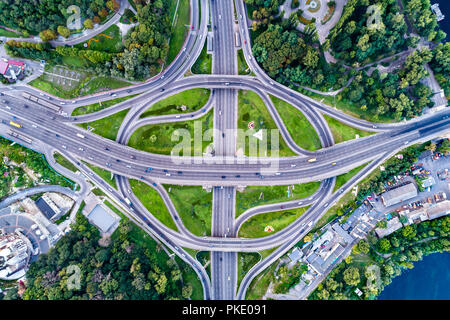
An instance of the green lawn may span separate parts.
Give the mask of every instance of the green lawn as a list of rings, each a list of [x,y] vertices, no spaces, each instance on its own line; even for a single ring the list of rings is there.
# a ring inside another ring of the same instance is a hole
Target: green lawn
[[[237,285],[239,288],[239,285],[244,277],[248,272],[256,263],[260,261],[261,257],[262,256],[258,253],[254,252],[239,252],[238,255],[238,278]]]
[[[242,48],[241,50],[240,48],[237,52],[238,67],[238,71],[239,75],[249,75],[251,72],[246,62],[244,56]]]
[[[269,113],[267,108],[260,97],[255,93],[251,91],[239,90],[238,103],[239,107],[238,114],[238,128],[241,129],[245,132],[249,131],[252,135],[261,129],[265,129],[267,134],[261,142],[256,137],[251,137],[244,139],[238,139],[237,145],[237,149],[245,150],[244,154],[249,156],[250,152],[250,148],[249,144],[254,144],[258,143],[264,145],[267,141],[267,156],[275,156],[271,153],[271,130],[274,129],[278,130],[275,123]],[[296,155],[287,145],[278,132],[279,146],[279,156],[294,156]],[[250,131],[249,130],[248,125],[253,120],[255,127]],[[258,155],[261,150],[258,147]],[[266,156],[264,152],[261,156]],[[245,146],[243,145],[243,141],[245,141]]]
[[[288,197],[288,186],[252,186],[248,187],[242,192],[236,192],[236,216],[238,216],[250,208],[261,205],[305,198],[313,194],[320,187],[320,182],[311,182],[309,183],[294,185],[293,191],[291,187],[291,197]],[[263,193],[263,198],[259,200],[261,193]]]
[[[351,178],[356,174],[363,168],[367,165],[365,164],[355,168],[344,174],[340,175],[336,177],[336,183],[333,192],[334,192],[340,188],[342,186]]]
[[[202,50],[200,55],[192,67],[191,70],[194,74],[211,74],[212,70],[212,55],[208,54],[207,53],[207,43],[205,43],[204,47]]]
[[[279,262],[278,260],[277,260],[260,274],[254,278],[249,287],[246,294],[246,300],[259,300],[263,297],[267,290],[270,284],[274,279],[274,273],[275,269]]]
[[[270,96],[280,116],[287,128],[289,133],[297,145],[304,149],[313,151],[321,148],[320,140],[316,132],[312,126],[303,114],[288,103],[283,100],[276,97]]]
[[[190,24],[190,4],[189,0],[180,0],[177,12],[175,14],[179,16],[175,18],[176,23],[172,30],[172,35],[169,44],[169,51],[167,59],[166,66],[168,66],[176,57],[181,50],[185,40],[188,30],[186,26]],[[173,0],[176,6],[177,0]],[[170,17],[172,23],[173,16]]]
[[[154,189],[143,182],[136,180],[130,180],[130,183],[132,191],[149,212],[162,223],[173,230],[178,231],[178,230],[168,210],[158,192]]]
[[[338,121],[337,120],[326,115],[324,117],[328,123],[334,137],[335,143],[339,143],[345,141],[355,139],[357,134],[359,137],[363,137],[368,136],[374,134],[373,132],[369,132],[360,130],[346,125]]]
[[[72,116],[82,115],[91,113],[99,111],[109,107],[127,100],[132,98],[138,95],[137,93],[136,95],[126,96],[128,97],[123,97],[106,101],[84,106],[78,108],[73,111]]]
[[[197,147],[194,147],[194,122],[200,129],[200,125],[203,133],[208,129],[213,129],[213,113],[212,110],[201,118],[194,121],[179,122],[171,123],[166,123],[144,126],[135,131],[131,137],[128,146],[151,153],[170,155],[174,147],[183,141],[181,134],[179,139],[177,138],[172,141],[172,134],[176,138],[178,133],[184,133],[178,129],[186,129],[190,134],[191,155],[193,155],[194,151],[203,152],[205,149],[212,141],[203,141],[201,146]],[[184,155],[181,152],[180,155]]]
[[[62,58],[61,56],[64,65],[66,65],[70,68],[74,69],[79,68],[83,68],[88,66],[88,65],[87,61],[83,59],[78,57],[68,56],[63,56]]]
[[[55,152],[54,157],[55,161],[59,164],[73,172],[79,171],[78,170],[72,163],[59,153],[57,152]]]
[[[119,129],[122,122],[129,110],[123,110],[119,112],[108,117],[97,120],[92,122],[84,123],[79,124],[79,126],[85,129],[88,129],[88,126],[94,128],[92,132],[101,136],[107,138],[111,140],[115,140]]]
[[[241,227],[239,231],[239,237],[250,238],[255,238],[264,237],[278,232],[286,227],[293,222],[305,212],[310,206],[300,208],[285,210],[260,214],[253,217],[246,221]],[[274,228],[274,232],[265,232],[264,228],[269,225]]]
[[[366,120],[373,122],[395,122],[394,118],[383,115],[377,118],[375,114],[375,110],[368,110],[364,111],[358,106],[351,101],[342,98],[341,94],[337,94],[336,97],[325,95],[318,94],[302,88],[297,88],[298,91],[302,93],[326,104],[330,106],[335,107],[344,112],[354,117]]]
[[[84,162],[86,165],[98,175],[110,185],[114,188],[117,189],[116,181],[115,180],[114,175],[111,174],[111,172],[88,163]]]
[[[0,37],[6,37],[17,38],[22,37],[24,36],[20,33],[13,32],[2,28],[0,28]]]
[[[44,91],[61,98],[69,99],[114,89],[125,87],[131,85],[131,83],[124,81],[108,77],[96,77],[93,75],[87,75],[81,72],[82,78],[78,86],[73,88],[60,85],[55,82],[44,79],[45,75],[43,75],[29,82],[30,85]]]
[[[211,225],[212,203],[212,192],[206,192],[201,186],[184,186],[166,185],[165,187],[169,194],[186,228],[194,234],[198,236],[202,236],[211,235]]]
[[[141,118],[152,116],[193,112],[198,110],[204,106],[207,102],[210,96],[210,90],[206,89],[197,88],[195,89],[190,89],[171,96],[154,104],[146,111],[141,115]],[[182,106],[186,107],[185,111],[182,110]]]
[[[80,90],[83,95],[87,95],[96,93],[113,89],[116,89],[132,85],[132,83],[125,81],[109,77],[99,77],[93,76],[90,80],[86,82]]]
[[[88,44],[89,41],[75,45],[78,49],[87,49],[91,50],[102,51],[110,53],[117,53],[122,51],[122,37],[120,29],[117,25],[113,25],[107,29],[100,34],[104,35],[109,36],[107,37],[98,35],[90,39],[96,39],[90,41],[90,44]],[[84,47],[85,43],[89,47]],[[112,39],[108,38],[108,37],[112,37]]]

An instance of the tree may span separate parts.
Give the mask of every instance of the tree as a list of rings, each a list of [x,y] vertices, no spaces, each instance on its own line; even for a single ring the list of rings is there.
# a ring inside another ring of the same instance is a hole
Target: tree
[[[70,35],[70,31],[67,27],[63,26],[58,26],[57,28],[57,32],[62,36],[65,38],[68,38]]]
[[[191,283],[186,284],[188,285],[183,286],[182,291],[182,297],[186,299],[190,298],[192,294],[193,290],[193,288],[191,284]]]
[[[370,249],[369,243],[366,241],[364,240],[360,240],[357,245],[359,252],[360,252],[364,254],[368,254]]]
[[[93,29],[94,25],[93,26],[93,21],[90,19],[86,19],[83,23],[84,27],[88,29]]]
[[[44,30],[39,33],[39,37],[45,42],[53,40],[57,38],[57,34],[53,30],[47,29],[48,30]]]
[[[360,278],[359,271],[356,267],[349,267],[344,271],[343,276],[344,280],[347,284],[351,286],[355,286],[360,282]]]
[[[447,154],[449,151],[450,153],[450,140],[445,138],[436,150],[440,153]]]
[[[401,231],[402,236],[406,238],[410,239],[415,237],[417,233],[416,229],[411,225],[410,225],[403,227]]]
[[[427,150],[434,152],[436,149],[436,144],[432,143],[430,143],[426,145],[425,148]]]
[[[385,253],[389,252],[390,248],[391,248],[391,244],[389,240],[385,238],[384,238],[378,241],[378,248],[381,252]]]

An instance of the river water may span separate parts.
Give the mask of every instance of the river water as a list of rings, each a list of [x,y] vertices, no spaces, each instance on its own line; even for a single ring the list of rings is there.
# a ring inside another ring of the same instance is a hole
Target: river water
[[[413,269],[403,270],[401,275],[393,279],[391,284],[385,287],[378,299],[381,300],[450,300],[450,252],[436,253],[424,257],[422,261],[416,262]]]
[[[435,1],[437,0],[432,0],[430,4],[439,3],[439,7],[442,13],[445,17],[444,20],[442,20],[438,23],[440,27],[443,31],[447,33],[446,41],[450,39],[450,1],[448,0],[443,0]]]

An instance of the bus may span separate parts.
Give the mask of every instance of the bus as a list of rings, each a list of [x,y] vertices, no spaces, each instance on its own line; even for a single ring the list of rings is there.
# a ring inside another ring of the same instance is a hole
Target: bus
[[[12,121],[10,121],[9,124],[18,128],[22,128],[22,125]]]

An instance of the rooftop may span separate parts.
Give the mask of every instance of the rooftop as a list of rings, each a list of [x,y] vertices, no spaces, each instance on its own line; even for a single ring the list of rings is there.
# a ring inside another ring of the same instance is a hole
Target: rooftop
[[[108,213],[102,205],[97,204],[87,216],[89,220],[103,232],[105,233],[116,223],[116,219],[110,214]]]
[[[414,184],[413,183],[409,183],[402,186],[393,189],[384,193],[383,193],[381,197],[385,206],[388,207],[399,203],[417,196],[418,194],[417,190]]]

